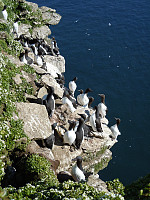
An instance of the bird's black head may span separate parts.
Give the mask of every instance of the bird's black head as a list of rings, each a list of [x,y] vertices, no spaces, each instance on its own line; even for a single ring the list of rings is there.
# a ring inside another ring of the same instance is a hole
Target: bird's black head
[[[77,114],[80,115],[85,121],[86,119],[86,115],[84,114]]]
[[[69,130],[74,129],[76,125],[76,123],[77,122],[73,121],[68,120],[69,124],[70,122]]]
[[[19,18],[16,18],[14,22],[18,22],[19,20]]]
[[[85,93],[91,92],[93,91],[89,88],[88,87],[85,91]]]
[[[115,116],[115,119],[118,127],[118,125],[119,125],[121,121],[120,118],[116,118]]]
[[[28,56],[29,50],[26,49],[25,52],[26,56],[27,54]]]
[[[81,118],[79,120],[79,124],[83,124],[84,120],[85,119]]]
[[[7,5],[4,5],[3,10],[4,11],[7,7]]]
[[[72,159],[72,161],[76,161],[80,163],[82,163],[82,157],[80,156],[75,157],[77,158]]]
[[[54,92],[54,88],[52,86],[48,86],[47,90],[48,92],[48,94],[52,94],[53,96]]]
[[[81,93],[79,94],[83,94],[84,91],[81,89],[77,91],[79,91]]]
[[[74,79],[72,81],[76,82],[78,78],[76,77],[74,77]]]
[[[105,95],[103,94],[98,94],[101,98],[101,102],[104,103],[105,103]]]

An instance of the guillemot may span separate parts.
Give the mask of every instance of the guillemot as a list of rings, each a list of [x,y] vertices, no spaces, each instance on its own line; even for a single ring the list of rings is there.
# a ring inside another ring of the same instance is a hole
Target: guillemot
[[[78,103],[83,106],[86,107],[87,107],[89,102],[89,98],[87,96],[88,93],[93,91],[89,88],[88,87],[85,91],[85,93],[80,93],[82,94],[78,95],[80,97],[77,97],[77,102],[79,99],[79,102]]]
[[[98,112],[98,108],[96,105],[94,108],[95,110],[91,116],[90,117],[90,124],[92,127],[93,131],[100,132],[102,132],[101,122],[100,117]]]
[[[79,149],[81,145],[84,140],[84,128],[83,130],[84,119],[82,118],[79,119],[79,124],[76,132],[74,133],[76,133],[76,137],[75,144],[77,148],[78,149]]]
[[[63,139],[63,143],[65,144],[69,144],[70,146],[75,142],[76,136],[74,129],[74,128],[76,124],[76,123],[74,120],[70,125],[69,130],[64,133]]]
[[[18,18],[14,21],[13,28],[13,33],[17,35],[18,38],[18,24],[19,18]]]
[[[115,118],[116,122],[116,124],[110,127],[110,131],[111,129],[113,139],[117,139],[118,135],[122,135],[121,134],[118,128],[119,125],[121,120],[119,119],[121,118]]]
[[[48,94],[46,100],[43,101],[43,102],[46,107],[49,117],[52,117],[53,114],[55,109],[55,100],[53,94],[54,96],[54,88],[50,86],[48,88]]]
[[[28,56],[28,52],[29,52],[26,48],[25,53],[21,53],[19,58],[22,63],[23,61],[23,63],[31,65],[33,62],[33,60]]]
[[[90,130],[89,125],[88,127],[85,123],[87,119],[86,115],[84,114],[77,114],[80,115],[84,120],[83,126],[84,132],[84,136],[87,137],[88,137],[90,133]]]
[[[103,94],[98,94],[101,98],[101,103],[98,104],[98,109],[100,114],[103,119],[106,115],[107,110],[108,110],[106,105],[105,104],[105,95]]]
[[[69,88],[72,93],[73,97],[74,95],[74,93],[77,87],[76,82],[78,78],[76,77],[75,76],[73,80],[69,82]]]
[[[88,108],[91,108],[91,104],[93,103],[94,99],[93,97],[88,97],[89,99]]]
[[[74,160],[73,158],[72,161],[78,161],[76,163],[72,168],[71,174],[72,174],[73,179],[77,182],[79,182],[84,181],[85,183],[85,178],[84,171],[82,167],[82,157],[81,156],[77,156]]]
[[[3,17],[6,21],[8,17],[7,9],[6,11],[7,6],[5,4],[4,7],[2,11],[2,12]]]

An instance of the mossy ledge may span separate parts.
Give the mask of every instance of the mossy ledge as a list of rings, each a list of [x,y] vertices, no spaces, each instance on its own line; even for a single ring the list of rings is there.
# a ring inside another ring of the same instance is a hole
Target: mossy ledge
[[[17,39],[21,34],[31,39],[44,39],[50,46],[51,42],[49,25],[55,25],[59,23],[61,16],[57,14],[55,9],[48,8],[44,6],[39,8],[37,4],[23,0],[0,0],[0,9],[2,10],[4,4],[7,5],[8,17],[7,23],[1,16],[0,23],[0,199],[16,199],[20,200],[25,199],[112,199],[124,199],[124,188],[118,179],[106,184],[97,177],[97,171],[104,168],[108,163],[112,156],[110,149],[116,142],[109,137],[110,131],[107,125],[107,119],[103,119],[103,129],[106,133],[106,137],[102,138],[97,135],[92,135],[82,144],[82,149],[70,153],[68,145],[62,149],[62,145],[61,140],[56,142],[54,146],[54,151],[42,146],[45,138],[51,131],[51,125],[56,121],[59,125],[59,131],[62,125],[67,128],[67,123],[68,119],[74,120],[79,117],[77,113],[72,114],[66,105],[62,105],[61,101],[64,89],[59,86],[55,79],[55,72],[61,74],[65,72],[65,59],[61,56],[45,56],[44,59],[48,62],[53,65],[54,74],[50,75],[44,70],[34,65],[31,66],[20,62],[19,57],[24,50],[24,48]],[[72,164],[71,160],[78,155],[82,155],[83,159],[83,166],[86,171],[94,173],[86,183],[77,183],[70,181],[59,183],[57,179],[56,173],[62,170],[70,170]],[[46,115],[46,110],[44,106],[35,103],[45,89],[44,86],[47,84],[55,87],[56,109],[53,118],[49,121],[48,115],[46,119],[47,127],[43,131],[43,121],[40,121],[42,117],[40,110]],[[19,17],[20,20],[18,36],[13,34],[13,22]],[[30,114],[39,129],[34,125],[32,120],[28,118]],[[83,112],[83,109],[79,105],[77,110]],[[21,113],[25,109],[31,113]],[[30,132],[35,128],[36,130],[35,134]],[[38,115],[34,118],[34,111]],[[32,52],[29,56],[33,57]],[[45,133],[39,133],[40,131]]]

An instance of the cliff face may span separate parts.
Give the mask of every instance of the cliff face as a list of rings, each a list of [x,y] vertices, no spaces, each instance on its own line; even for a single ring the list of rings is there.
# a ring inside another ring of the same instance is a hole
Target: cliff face
[[[48,37],[51,33],[48,25],[55,25],[60,22],[61,16],[55,12],[56,10],[45,7],[38,8],[38,5],[34,3],[18,0],[19,4],[17,5],[25,5],[30,7],[29,11],[24,10],[19,13],[21,20],[19,25],[18,34],[13,34],[10,29],[7,33],[8,22],[2,19],[0,21],[2,27],[0,37],[7,43],[9,37],[8,33],[10,33],[20,49],[19,50],[14,47],[15,51],[11,55],[7,49],[3,49],[2,52],[11,62],[16,67],[16,71],[12,76],[11,84],[15,84],[14,88],[10,88],[11,93],[15,92],[19,96],[18,92],[24,83],[32,88],[32,93],[28,92],[28,87],[24,92],[23,100],[19,99],[19,97],[13,100],[13,106],[15,103],[15,108],[7,122],[3,119],[10,129],[10,121],[13,120],[16,122],[22,119],[24,134],[11,139],[14,140],[14,145],[22,142],[25,135],[29,140],[24,153],[25,155],[32,154],[38,154],[44,157],[52,163],[52,169],[56,172],[70,170],[72,166],[72,159],[79,155],[81,155],[83,159],[83,168],[88,172],[92,172],[93,175],[90,176],[88,180],[88,184],[98,188],[100,190],[107,191],[105,183],[99,179],[99,177],[95,174],[100,170],[106,167],[112,156],[110,149],[117,141],[117,140],[110,137],[112,133],[108,126],[108,120],[105,118],[102,119],[102,127],[103,131],[102,135],[98,132],[93,132],[88,120],[86,123],[90,129],[90,134],[83,142],[80,149],[71,151],[69,146],[63,144],[62,140],[65,129],[68,129],[69,125],[68,120],[76,121],[81,117],[77,114],[85,113],[85,111],[91,114],[93,113],[93,108],[85,108],[79,105],[77,107],[73,113],[72,113],[67,105],[62,103],[62,98],[66,87],[58,82],[58,75],[62,76],[65,71],[65,60],[63,56],[54,54],[48,55],[44,55],[43,59],[49,67],[47,69],[34,63],[30,66],[34,69],[29,74],[29,70],[26,70],[26,65],[16,56],[19,51],[25,51],[28,47],[19,46],[18,38],[22,35],[30,40],[39,39],[43,39],[44,42],[52,48],[52,39]],[[49,119],[46,107],[38,101],[47,95],[47,86],[53,86],[56,105],[55,103],[55,110],[53,116]],[[42,143],[45,139],[52,135],[52,124],[56,123],[57,122],[55,142],[53,150],[47,147]],[[2,101],[1,102],[1,116],[6,112],[7,103]],[[34,53],[30,51],[29,55],[34,61]],[[1,157],[5,161],[6,156],[5,153],[1,153]],[[5,131],[4,127],[0,129]],[[12,27],[12,22],[9,23]],[[17,93],[15,89],[17,86]],[[19,154],[18,157],[23,155]],[[10,4],[10,10],[12,9]],[[26,21],[30,21],[30,24]],[[5,145],[3,149],[5,149]]]

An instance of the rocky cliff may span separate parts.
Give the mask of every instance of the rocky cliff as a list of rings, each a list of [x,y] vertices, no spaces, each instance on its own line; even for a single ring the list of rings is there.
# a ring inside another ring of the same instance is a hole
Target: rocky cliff
[[[21,61],[17,55],[29,48],[19,44],[18,38],[22,35],[30,41],[37,40],[37,39],[42,41],[52,49],[52,41],[50,27],[50,25],[57,25],[62,17],[53,9],[45,7],[38,8],[37,4],[22,0],[18,0],[16,5],[22,8],[20,13],[10,14],[14,10],[9,5],[10,15],[15,19],[18,14],[21,20],[19,23],[18,33],[14,34],[12,30],[13,26],[12,21],[6,21],[0,18],[1,30],[0,34],[1,44],[4,40],[3,46],[1,51],[4,57],[1,63],[6,64],[6,57],[8,58],[7,63],[11,62],[16,68],[16,72],[12,76],[11,84],[16,85],[11,89],[11,95],[14,93],[18,94],[19,90],[22,90],[22,85],[24,84],[32,87],[32,91],[30,94],[28,87],[24,92],[23,100],[20,100],[18,96],[12,103],[15,108],[8,121],[3,120],[3,123],[10,128],[10,121],[12,120],[16,121],[21,120],[23,124],[24,137],[13,137],[14,145],[22,143],[28,143],[23,153],[25,155],[32,154],[38,154],[44,157],[51,162],[53,170],[57,173],[61,171],[70,171],[73,164],[71,160],[77,156],[81,155],[83,159],[83,167],[86,172],[92,172],[88,179],[88,184],[95,187],[99,190],[103,191],[107,191],[106,184],[101,180],[97,174],[99,170],[101,170],[106,167],[112,156],[110,149],[117,141],[111,137],[112,133],[108,125],[108,120],[105,118],[102,119],[102,134],[93,131],[88,120],[87,120],[86,124],[89,128],[91,130],[89,135],[83,141],[80,149],[75,149],[71,150],[69,145],[64,145],[62,139],[65,132],[69,126],[68,120],[77,122],[80,117],[79,114],[88,113],[90,115],[94,112],[93,108],[85,108],[77,104],[75,111],[71,112],[67,104],[63,104],[62,99],[64,94],[65,86],[58,81],[59,77],[64,75],[65,69],[65,60],[63,56],[52,52],[50,55],[43,55],[43,62],[50,66],[48,69],[41,66],[34,62],[29,66],[33,69],[33,71],[27,70],[26,65]],[[40,100],[47,96],[48,92],[47,90],[48,86],[54,87],[55,107],[55,111],[51,118],[49,118],[45,105],[41,104]],[[54,147],[52,150],[45,145],[44,141],[53,134],[52,127],[53,123],[57,123],[57,127],[55,129],[55,140]],[[1,110],[0,112],[3,119],[7,108],[7,102],[3,102],[2,98],[1,105]],[[34,54],[31,50],[28,55],[34,60]],[[21,157],[22,153],[18,153],[18,151],[14,151],[17,157]],[[6,156],[4,152],[1,156],[5,161]],[[1,125],[1,130],[6,132],[4,126]],[[13,42],[9,42],[10,38],[9,34],[10,34]],[[4,47],[8,43],[8,49]],[[10,49],[15,51],[10,53]]]

